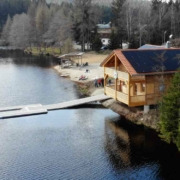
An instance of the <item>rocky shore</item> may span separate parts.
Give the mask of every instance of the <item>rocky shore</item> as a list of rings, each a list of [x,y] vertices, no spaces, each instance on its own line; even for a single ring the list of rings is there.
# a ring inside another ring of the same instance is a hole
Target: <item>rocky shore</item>
[[[151,109],[149,112],[144,114],[143,111],[142,107],[138,107],[134,108],[128,107],[128,106],[113,99],[108,99],[110,100],[102,101],[101,104],[107,108],[108,108],[117,113],[128,120],[138,125],[143,125],[152,129],[157,130],[158,119],[157,118],[157,113],[155,109]]]

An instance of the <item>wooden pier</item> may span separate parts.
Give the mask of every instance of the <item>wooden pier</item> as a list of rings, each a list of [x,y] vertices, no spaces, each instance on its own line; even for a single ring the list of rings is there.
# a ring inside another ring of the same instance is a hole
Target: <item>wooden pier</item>
[[[25,116],[36,115],[41,114],[45,114],[49,112],[47,111],[62,109],[78,106],[83,104],[87,104],[93,102],[109,99],[110,97],[107,96],[103,94],[99,95],[98,95],[90,97],[79,99],[74,100],[60,103],[48,105],[44,105],[38,104],[23,106],[18,106],[10,107],[0,108],[0,119],[11,118]]]

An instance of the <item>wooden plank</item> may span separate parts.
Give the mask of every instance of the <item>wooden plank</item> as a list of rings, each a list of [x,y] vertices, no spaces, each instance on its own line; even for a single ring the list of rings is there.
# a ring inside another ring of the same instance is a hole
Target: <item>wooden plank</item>
[[[25,116],[38,115],[42,114],[46,114],[49,112],[45,109],[34,110],[32,111],[31,109],[31,111],[27,108],[28,109],[24,108],[20,110],[10,111],[8,111],[0,113],[0,119],[12,118]]]
[[[117,77],[115,80],[115,98],[117,101]],[[117,56],[115,56],[115,71],[117,71]]]
[[[60,109],[72,107],[80,105],[85,104],[92,102],[104,100],[111,98],[109,97],[104,94],[99,94],[101,95],[98,95],[90,97],[79,99],[74,100],[60,103],[48,105],[44,105],[41,107],[33,108],[33,107],[28,109],[31,109],[29,110],[40,109],[45,109],[49,110],[47,111]]]
[[[25,107],[33,107],[42,106],[42,104],[34,104],[30,105],[25,106],[25,105],[18,106],[4,107],[0,108],[0,112],[13,111],[20,110]]]
[[[0,119],[9,118],[19,117],[24,116],[28,116],[32,115],[43,114],[48,113],[48,109],[49,111],[52,110],[63,109],[65,108],[72,107],[80,105],[85,104],[96,101],[105,100],[111,98],[103,94],[101,94],[99,95],[90,97],[79,99],[74,100],[66,102],[59,103],[57,104],[45,105],[37,104],[39,105],[34,105],[20,106],[12,107],[1,109],[0,115]]]

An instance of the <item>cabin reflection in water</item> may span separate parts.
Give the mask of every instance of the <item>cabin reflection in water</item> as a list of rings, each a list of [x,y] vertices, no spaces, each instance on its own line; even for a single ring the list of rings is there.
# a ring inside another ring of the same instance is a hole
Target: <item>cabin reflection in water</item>
[[[107,154],[110,161],[114,168],[119,169],[119,170],[126,167],[130,167],[138,165],[145,163],[144,158],[147,160],[148,158],[151,162],[152,154],[156,149],[157,146],[154,144],[159,144],[160,140],[155,132],[151,130],[145,130],[143,126],[138,126],[131,124],[127,122],[124,123],[125,120],[111,121],[113,120],[106,120],[105,123],[105,150]],[[150,133],[151,135],[148,134]]]

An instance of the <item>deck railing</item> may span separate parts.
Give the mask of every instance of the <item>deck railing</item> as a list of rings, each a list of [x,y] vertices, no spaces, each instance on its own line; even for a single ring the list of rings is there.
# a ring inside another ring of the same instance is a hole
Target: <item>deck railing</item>
[[[118,100],[126,104],[128,104],[128,95],[117,91],[117,100]]]
[[[117,92],[113,89],[109,87],[105,87],[105,93],[109,96],[113,98],[115,98],[116,96],[117,100],[118,100],[126,104],[128,104],[128,95],[118,91]]]
[[[109,87],[105,87],[105,93],[109,96],[113,98],[115,98],[115,90]]]
[[[116,71],[118,75],[118,79],[125,80],[123,81],[128,81],[129,77],[128,73],[123,72],[119,71]],[[105,70],[105,74],[110,75],[108,76],[114,77],[114,73],[115,69],[109,68],[106,67]]]

